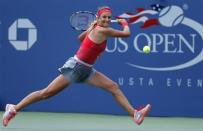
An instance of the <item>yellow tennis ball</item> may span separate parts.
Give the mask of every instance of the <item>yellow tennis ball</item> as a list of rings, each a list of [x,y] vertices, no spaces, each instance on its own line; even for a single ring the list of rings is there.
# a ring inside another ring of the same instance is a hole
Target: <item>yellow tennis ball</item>
[[[143,48],[143,52],[146,53],[150,53],[150,47],[148,46],[144,46]]]

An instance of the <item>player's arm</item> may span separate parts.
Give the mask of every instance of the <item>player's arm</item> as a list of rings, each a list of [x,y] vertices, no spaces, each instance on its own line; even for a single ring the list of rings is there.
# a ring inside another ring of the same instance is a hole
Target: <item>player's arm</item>
[[[81,33],[78,37],[78,38],[80,41],[81,43],[83,41],[87,34],[87,31],[85,31]]]
[[[88,32],[90,32],[96,25],[97,21],[95,21],[97,20],[93,21],[87,30],[81,33],[78,37],[78,39],[82,42],[86,36]]]
[[[130,30],[128,26],[125,26],[121,32],[121,30],[117,30],[112,28],[110,28],[106,30],[105,34],[107,34],[107,36],[114,37],[129,37],[131,33],[130,34]]]
[[[119,20],[118,19],[119,25],[120,23],[123,28],[123,30],[118,30],[111,28],[103,28],[103,31],[101,31],[107,35],[107,36],[114,37],[129,37],[131,33],[130,34],[130,29],[126,20],[122,19],[123,20]]]

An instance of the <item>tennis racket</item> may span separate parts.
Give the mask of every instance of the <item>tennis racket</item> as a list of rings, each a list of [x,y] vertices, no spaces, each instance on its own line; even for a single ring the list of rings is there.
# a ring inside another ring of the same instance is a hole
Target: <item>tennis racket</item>
[[[89,11],[79,11],[74,13],[73,13],[70,18],[69,21],[70,19],[70,23],[73,28],[77,30],[84,31],[88,29],[90,24],[95,20],[96,20],[97,15]],[[117,20],[111,20],[111,22],[117,22]]]

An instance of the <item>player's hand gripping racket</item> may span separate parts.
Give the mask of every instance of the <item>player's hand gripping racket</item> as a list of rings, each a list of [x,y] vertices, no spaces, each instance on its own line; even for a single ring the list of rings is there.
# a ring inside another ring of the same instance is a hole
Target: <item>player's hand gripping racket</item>
[[[73,13],[70,18],[70,23],[73,28],[77,30],[84,31],[88,29],[91,23],[95,20],[96,20],[96,16],[97,18],[96,14],[93,13],[89,11],[80,11]],[[111,22],[119,22],[116,20],[111,20]]]

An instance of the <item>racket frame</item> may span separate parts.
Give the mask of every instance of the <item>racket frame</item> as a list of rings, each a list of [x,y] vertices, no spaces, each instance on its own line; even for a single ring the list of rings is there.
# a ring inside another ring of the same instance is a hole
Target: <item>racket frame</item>
[[[97,16],[95,13],[88,11],[78,11],[74,13],[70,16],[69,21],[72,28],[76,30],[84,31],[87,29],[82,29],[77,27],[72,24],[72,18],[78,14],[84,13],[89,14],[91,14],[94,18],[95,16],[95,21]],[[118,22],[116,19],[115,20],[111,20],[112,23],[114,23]],[[92,22],[93,22],[93,21],[92,20]]]

